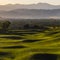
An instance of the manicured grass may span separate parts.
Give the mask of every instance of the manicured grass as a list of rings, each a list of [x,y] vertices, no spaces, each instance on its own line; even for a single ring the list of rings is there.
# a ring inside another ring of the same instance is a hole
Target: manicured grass
[[[14,32],[13,30],[14,33],[12,34],[5,34],[7,35],[3,34],[0,34],[0,59],[3,60],[31,60],[30,57],[35,54],[39,54],[37,53],[42,54],[55,54],[59,55],[60,53],[60,31],[58,30],[51,31],[47,31],[47,30],[43,32],[37,32],[37,31],[33,33],[34,32],[28,31],[28,33],[25,29],[25,31],[23,30],[21,31],[16,31]],[[22,35],[19,34],[20,32]],[[16,35],[15,33],[16,33],[17,33]],[[30,34],[31,33],[33,34]]]

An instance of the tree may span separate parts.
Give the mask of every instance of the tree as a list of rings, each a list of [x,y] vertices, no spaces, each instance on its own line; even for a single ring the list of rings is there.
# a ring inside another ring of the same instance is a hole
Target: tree
[[[39,25],[34,25],[33,28],[35,29],[39,29],[40,28]]]
[[[9,27],[11,23],[10,21],[4,21],[2,24],[2,30],[7,30]]]
[[[24,27],[24,29],[29,29],[30,25],[29,27],[29,24],[25,24]]]

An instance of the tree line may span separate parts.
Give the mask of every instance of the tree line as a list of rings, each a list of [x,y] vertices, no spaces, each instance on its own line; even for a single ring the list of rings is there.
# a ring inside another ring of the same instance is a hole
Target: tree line
[[[32,27],[30,24],[24,24],[23,28],[19,27],[18,29],[40,29],[44,30],[49,29],[49,26],[42,25],[36,24],[35,23]],[[4,20],[6,21],[0,22],[0,32],[5,32],[9,30],[10,28],[11,23],[12,22],[8,21]],[[52,28],[55,29],[57,27],[53,25]],[[13,29],[14,29],[14,28],[13,27]]]

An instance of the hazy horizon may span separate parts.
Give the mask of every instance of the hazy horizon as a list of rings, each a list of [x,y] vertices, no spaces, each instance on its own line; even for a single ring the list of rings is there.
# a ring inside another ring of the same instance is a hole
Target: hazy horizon
[[[33,4],[42,3],[46,3],[54,5],[60,5],[60,1],[58,0],[0,0],[0,5],[13,4]]]

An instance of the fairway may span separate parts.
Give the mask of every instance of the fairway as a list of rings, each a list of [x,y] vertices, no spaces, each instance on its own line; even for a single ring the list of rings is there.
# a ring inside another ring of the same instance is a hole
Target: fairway
[[[58,55],[58,56],[57,60],[60,60],[59,55],[60,57],[59,53],[60,55],[60,31],[58,30],[56,30],[52,31],[54,30],[50,31],[46,31],[48,30],[42,32],[38,31],[32,31],[34,32],[27,30],[22,30],[18,31],[12,31],[12,33],[10,34],[0,34],[0,60],[39,60],[41,59],[36,59],[32,58],[34,55],[39,54],[51,54]]]

